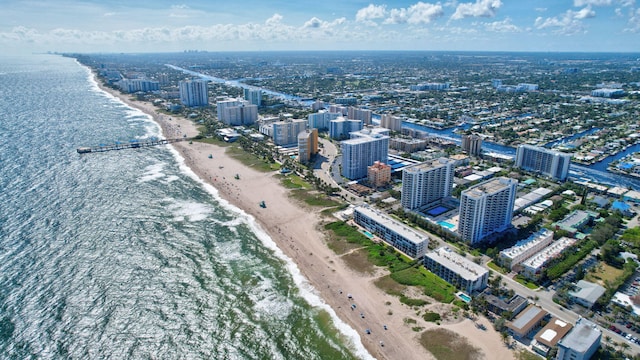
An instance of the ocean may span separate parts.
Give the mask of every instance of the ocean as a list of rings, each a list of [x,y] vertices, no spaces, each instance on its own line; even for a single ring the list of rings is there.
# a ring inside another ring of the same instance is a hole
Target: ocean
[[[370,358],[354,330],[341,322],[300,274],[297,268],[249,216],[219,198],[215,189],[199,180],[170,146],[77,155],[77,147],[160,136],[160,129],[146,114],[130,108],[98,88],[88,70],[73,59],[52,55],[36,55],[21,57],[0,57],[0,359],[343,359]]]

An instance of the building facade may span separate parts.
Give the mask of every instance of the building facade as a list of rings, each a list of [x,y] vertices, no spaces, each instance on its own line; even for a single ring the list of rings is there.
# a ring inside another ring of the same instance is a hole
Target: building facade
[[[373,165],[369,166],[367,169],[367,177],[369,185],[375,188],[381,187],[386,185],[390,183],[391,179],[391,166],[388,165],[379,161],[375,161]]]
[[[179,87],[180,99],[182,103],[186,106],[190,107],[201,106],[208,106],[208,97],[207,80],[185,80],[179,82]]]
[[[463,240],[473,245],[477,244],[491,234],[502,232],[510,227],[516,195],[517,184],[517,180],[504,177],[490,179],[462,192],[460,202],[458,232]]]
[[[465,151],[468,155],[473,156],[480,156],[482,153],[482,144],[483,140],[482,137],[476,134],[469,135],[462,135],[461,142],[461,146],[463,151]]]
[[[442,201],[442,199],[451,195],[451,191],[453,187],[454,169],[454,161],[447,158],[441,158],[439,159],[415,165],[403,169],[401,203],[404,209],[415,210],[434,205]]]
[[[342,175],[351,180],[361,179],[367,176],[367,167],[378,161],[386,163],[388,158],[389,136],[381,132],[368,131],[364,131],[351,133],[353,138],[341,142],[342,156]]]
[[[567,179],[571,159],[571,155],[536,146],[528,145],[520,145],[517,150],[516,154],[515,163],[516,167],[529,171],[533,171],[557,180],[563,181]]]
[[[255,105],[259,107],[262,103],[262,90],[256,89],[249,89],[245,88],[244,91],[244,99],[248,101],[251,104]]]
[[[318,153],[318,134],[317,129],[308,129],[303,131],[298,134],[298,151],[299,153],[298,158],[299,162],[304,163],[308,163],[311,159],[312,156]]]
[[[600,345],[602,334],[597,325],[590,321],[583,318],[580,318],[576,323],[572,330],[563,338],[557,343],[558,349],[556,360],[589,360],[596,352]]]
[[[347,118],[349,119],[356,120],[360,120],[366,125],[370,125],[371,123],[372,115],[372,111],[367,109],[361,109],[354,107],[349,107],[348,110]]]
[[[388,129],[395,132],[401,132],[402,128],[402,119],[389,114],[382,114],[381,117],[380,126]]]
[[[280,121],[272,123],[273,129],[273,141],[275,145],[282,146],[290,146],[298,143],[298,135],[306,130],[307,121],[300,119],[295,119],[293,120]]]
[[[426,234],[419,232],[412,228],[391,218],[387,215],[371,208],[368,205],[359,206],[354,209],[354,221],[359,225],[382,239],[389,244],[403,253],[414,259],[422,258],[425,254],[428,247],[429,238]]]
[[[342,117],[339,117],[334,120],[329,120],[329,135],[331,139],[341,140],[344,139],[348,139],[351,132],[355,132],[363,130],[363,122],[360,120],[348,120]]]
[[[313,113],[308,115],[308,124],[309,128],[315,128],[320,130],[324,130],[329,129],[330,120],[334,120],[343,115],[339,113],[333,113],[326,111],[319,111],[321,112]]]
[[[225,124],[233,126],[250,125],[254,124],[258,118],[258,107],[243,99],[230,99],[216,102],[218,120]]]
[[[552,242],[554,233],[548,229],[544,229],[533,234],[527,238],[518,242],[512,247],[500,251],[499,255],[499,259],[501,266],[513,270],[516,266],[545,248]]]
[[[489,272],[481,266],[469,260],[447,247],[443,246],[431,252],[425,254],[424,261],[424,266],[436,275],[470,295],[482,291],[487,287]]]

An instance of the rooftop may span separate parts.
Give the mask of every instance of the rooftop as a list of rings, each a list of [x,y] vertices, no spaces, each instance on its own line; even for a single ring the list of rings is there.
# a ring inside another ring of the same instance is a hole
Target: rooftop
[[[425,233],[420,233],[414,229],[407,226],[389,217],[385,214],[379,211],[373,209],[367,206],[358,206],[354,210],[372,219],[383,226],[401,235],[408,240],[416,244],[419,244],[425,241],[428,241],[429,237]]]
[[[541,329],[535,337],[535,340],[547,346],[552,347],[556,345],[573,327],[573,325],[554,317],[549,322],[543,329]]]
[[[559,343],[566,348],[570,348],[578,352],[585,353],[596,341],[600,341],[601,336],[601,332],[595,324],[583,318],[580,318],[571,332],[568,333]]]
[[[405,168],[404,171],[414,173],[422,172],[426,172],[430,170],[439,168],[447,165],[448,164],[453,164],[455,161],[450,159],[442,157],[444,158],[435,159],[421,163]]]
[[[481,266],[452,251],[449,247],[444,246],[426,254],[425,256],[432,259],[440,264],[453,271],[466,280],[473,281],[489,272]]]
[[[517,184],[517,180],[512,179],[504,177],[500,177],[498,178],[494,178],[479,184],[467,190],[463,191],[463,193],[470,197],[478,198],[487,195],[496,193],[502,190],[506,187],[512,184]]]

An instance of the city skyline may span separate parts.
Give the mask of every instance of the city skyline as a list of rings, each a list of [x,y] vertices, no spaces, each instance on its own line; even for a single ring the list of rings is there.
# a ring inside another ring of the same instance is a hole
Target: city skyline
[[[8,0],[3,5],[3,11],[0,15],[0,42],[4,55],[37,52],[168,52],[189,50],[216,51],[347,50],[517,51],[586,52],[637,52],[637,38],[640,31],[640,5],[634,0],[512,1],[490,0],[460,1],[408,1],[380,2],[362,1],[340,2],[330,0],[319,7],[313,2],[257,1],[214,3],[203,1],[140,1],[133,3],[118,1],[59,1],[43,2]]]

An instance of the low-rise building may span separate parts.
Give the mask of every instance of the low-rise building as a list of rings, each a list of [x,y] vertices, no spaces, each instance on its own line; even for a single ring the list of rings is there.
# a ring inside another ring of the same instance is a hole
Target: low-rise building
[[[542,322],[549,313],[534,304],[531,304],[516,317],[513,321],[507,322],[506,326],[510,334],[517,340],[530,339],[532,338],[539,328]]]
[[[597,325],[581,317],[576,323],[573,329],[563,338],[558,343],[558,352],[556,358],[558,360],[589,360],[595,353],[600,345],[602,334]]]
[[[500,297],[493,294],[489,288],[487,288],[482,295],[486,301],[487,306],[487,310],[499,316],[507,315],[508,320],[510,320],[515,316],[519,314],[522,310],[526,308],[528,304],[528,300],[520,295],[516,294],[508,298]]]
[[[533,234],[527,238],[519,241],[512,247],[502,250],[499,255],[500,266],[513,270],[516,266],[545,248],[553,241],[553,232],[546,229],[540,231]]]
[[[389,244],[403,253],[415,259],[422,258],[425,254],[428,247],[429,237],[424,233],[419,232],[414,229],[409,227],[402,223],[391,218],[387,215],[368,206],[363,205],[355,208],[353,216],[356,223],[382,239]]]
[[[580,231],[590,224],[592,220],[597,217],[597,214],[587,211],[580,210],[576,210],[569,214],[563,219],[555,224],[555,230],[563,230],[569,233],[573,237]]]
[[[561,254],[566,249],[574,244],[577,240],[570,238],[562,237],[529,258],[522,263],[522,270],[521,274],[529,279],[536,280],[542,276],[545,266],[548,262]]]
[[[481,266],[456,253],[446,246],[443,246],[425,255],[424,262],[425,267],[435,274],[468,294],[472,294],[483,291],[487,286],[489,272]]]
[[[597,284],[589,282],[584,280],[580,280],[575,286],[574,290],[568,293],[571,298],[577,303],[588,308],[593,307],[597,301],[605,292],[605,288]]]
[[[573,325],[557,318],[553,317],[535,336],[531,344],[533,350],[543,356],[546,356],[551,349],[556,346],[559,341],[573,328]]]

